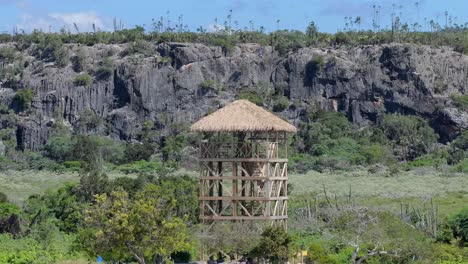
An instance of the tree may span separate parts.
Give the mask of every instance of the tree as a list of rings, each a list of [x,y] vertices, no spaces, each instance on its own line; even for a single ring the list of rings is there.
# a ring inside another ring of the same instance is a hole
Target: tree
[[[209,252],[220,252],[231,257],[231,261],[240,259],[240,257],[248,255],[258,244],[260,237],[260,231],[252,223],[240,222],[235,223],[227,222],[220,222],[215,224],[206,232],[201,232],[200,237],[201,242],[206,250]]]
[[[270,263],[284,263],[288,261],[288,257],[292,255],[293,249],[293,240],[291,236],[281,227],[268,227],[262,232],[259,244],[252,250],[252,255],[257,257],[266,259]]]
[[[335,234],[337,239],[353,248],[353,252],[351,255],[351,260],[353,264],[368,263],[371,259],[378,260],[374,263],[407,263],[412,259],[422,259],[429,254],[428,249],[430,241],[423,233],[410,225],[403,222],[394,214],[387,212],[376,212],[364,207],[352,206],[341,210],[337,210],[330,214],[327,225],[330,232]]]
[[[311,21],[308,26],[306,30],[306,34],[308,38],[311,43],[311,44],[315,44],[317,42],[318,38],[318,36],[319,32],[317,27],[314,21]]]
[[[468,131],[464,131],[454,140],[450,146],[449,150],[450,154],[450,160],[449,158],[450,163],[454,164],[466,158],[468,158]]]
[[[43,195],[39,196],[35,195],[29,197],[25,204],[24,209],[25,214],[29,219],[29,226],[32,227],[46,222],[52,219],[55,225],[62,231],[71,233],[76,231],[82,218],[82,211],[86,204],[84,203],[80,203],[75,193],[76,184],[68,184],[55,191],[48,191]]]
[[[438,138],[432,128],[427,124],[425,120],[419,117],[412,116],[392,115],[386,115],[383,119],[381,126],[385,134],[394,146],[396,151],[402,159],[412,160],[418,156],[427,153]]]
[[[186,226],[181,218],[174,216],[174,209],[177,201],[173,195],[158,185],[148,184],[143,190],[137,193],[135,199],[131,200],[125,191],[114,191],[109,195],[105,194],[96,196],[96,203],[86,212],[83,236],[86,250],[92,254],[98,254],[110,260],[119,260],[131,256],[135,258],[139,264],[143,264],[151,262],[156,263],[162,263],[170,257],[171,253],[186,250],[190,247]]]

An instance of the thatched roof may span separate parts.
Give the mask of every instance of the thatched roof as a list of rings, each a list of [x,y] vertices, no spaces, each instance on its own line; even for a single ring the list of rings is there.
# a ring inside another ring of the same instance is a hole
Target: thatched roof
[[[237,100],[207,116],[202,118],[191,126],[191,131],[202,132],[259,132],[266,131],[289,132],[296,132],[297,130],[294,126],[264,109],[247,100]]]

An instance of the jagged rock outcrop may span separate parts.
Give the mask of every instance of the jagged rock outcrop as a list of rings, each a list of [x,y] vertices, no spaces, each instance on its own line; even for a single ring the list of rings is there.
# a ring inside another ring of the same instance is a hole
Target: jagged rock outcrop
[[[70,44],[66,46],[72,58],[81,50],[87,55],[85,60],[86,70],[95,76],[90,86],[76,86],[74,80],[78,73],[73,65],[61,68],[52,63],[45,63],[33,56],[33,52],[27,50],[23,55],[28,64],[24,69],[19,86],[33,89],[35,93],[31,109],[26,113],[19,113],[19,123],[17,133],[18,146],[23,149],[37,149],[46,142],[50,130],[58,115],[77,129],[77,125],[91,114],[100,119],[106,124],[97,132],[122,140],[135,141],[145,119],[152,120],[163,135],[171,125],[178,123],[190,123],[233,99],[241,90],[248,87],[270,91],[275,89],[281,90],[290,102],[290,106],[279,114],[295,123],[300,122],[305,110],[311,108],[343,112],[359,126],[378,121],[383,112],[417,115],[428,119],[444,141],[452,140],[460,131],[468,128],[468,114],[455,108],[450,98],[452,94],[466,94],[468,85],[468,57],[447,48],[436,48],[406,44],[396,44],[347,48],[303,48],[282,56],[272,47],[255,44],[239,45],[229,52],[219,47],[187,43],[163,43],[154,45],[153,54],[126,54],[127,45],[97,45],[89,47]],[[0,104],[14,108],[15,90],[0,83]],[[100,75],[97,68],[105,58],[113,60],[113,66],[109,75]],[[266,98],[266,106],[271,107],[270,99]]]

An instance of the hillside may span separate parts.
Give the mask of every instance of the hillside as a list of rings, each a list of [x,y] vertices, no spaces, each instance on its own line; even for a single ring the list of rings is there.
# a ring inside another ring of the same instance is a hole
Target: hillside
[[[18,52],[19,43],[0,44],[0,50],[3,54],[0,58],[0,101],[3,108],[1,129],[10,125],[5,114],[8,108],[13,110],[18,119],[16,126],[16,139],[18,148],[24,150],[37,150],[46,142],[53,124],[60,118],[76,133],[86,134],[95,133],[126,141],[136,141],[145,120],[154,120],[154,128],[163,136],[169,132],[171,126],[191,123],[211,111],[238,97],[246,97],[275,111],[296,125],[303,121],[306,110],[310,109],[343,112],[350,121],[361,127],[379,120],[383,113],[397,113],[424,117],[439,135],[439,140],[447,143],[468,127],[468,113],[455,106],[452,99],[467,93],[468,73],[468,57],[448,48],[434,48],[409,44],[394,44],[356,47],[304,48],[281,55],[273,47],[256,44],[241,44],[228,51],[222,47],[188,43],[164,43],[158,44],[141,41],[128,44],[98,44],[91,46],[76,44],[65,44],[59,51],[63,53],[61,62],[56,51],[34,45]],[[18,93],[28,89],[30,93],[30,102],[23,102]]]

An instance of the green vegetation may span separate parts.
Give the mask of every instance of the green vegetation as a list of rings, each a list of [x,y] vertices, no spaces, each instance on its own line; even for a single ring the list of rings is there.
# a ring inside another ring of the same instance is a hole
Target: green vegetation
[[[90,86],[88,85],[92,84],[93,80],[92,76],[86,73],[81,73],[83,74],[80,74],[75,77],[74,84],[77,86]]]
[[[99,64],[99,66],[96,72],[96,75],[97,79],[102,80],[108,79],[112,74],[114,70],[114,63],[111,57],[105,57]]]
[[[18,117],[6,107],[0,106],[1,129],[0,138],[6,147],[6,155],[0,158],[0,227],[0,263],[52,263],[65,260],[84,259],[93,260],[100,254],[108,262],[130,262],[149,263],[188,262],[200,258],[201,249],[224,252],[220,260],[253,258],[256,262],[282,263],[295,257],[299,251],[309,250],[305,263],[466,263],[468,259],[468,178],[468,131],[464,131],[448,145],[437,144],[437,136],[428,123],[420,117],[378,112],[375,124],[357,129],[342,113],[318,111],[312,106],[298,116],[299,132],[290,139],[290,168],[295,174],[290,175],[289,226],[288,233],[277,226],[259,230],[248,224],[224,223],[215,225],[208,233],[199,225],[198,180],[179,169],[184,165],[190,168],[193,149],[197,138],[188,132],[188,124],[176,124],[166,113],[158,113],[154,121],[146,121],[137,135],[139,143],[116,141],[102,135],[110,134],[100,113],[87,109],[80,113],[72,134],[58,113],[46,144],[37,152],[21,151],[16,144]],[[234,29],[229,21],[211,33],[202,28],[190,33],[181,21],[174,27],[155,20],[152,32],[145,32],[143,27],[105,32],[83,33],[46,33],[35,31],[30,34],[0,35],[0,42],[17,42],[18,46],[3,45],[0,49],[0,61],[10,64],[0,74],[17,91],[14,102],[16,112],[30,110],[34,94],[33,90],[21,88],[20,77],[26,61],[15,52],[33,45],[34,56],[53,67],[67,67],[71,59],[73,70],[78,74],[73,82],[78,86],[90,86],[94,80],[108,80],[113,74],[115,63],[114,50],[106,51],[96,70],[86,68],[86,49],[82,45],[70,59],[74,46],[67,43],[77,43],[91,46],[98,43],[128,43],[127,49],[117,56],[131,56],[133,61],[156,54],[154,43],[171,42],[194,42],[221,46],[225,55],[235,51],[236,44],[253,42],[273,46],[282,56],[304,47],[348,46],[402,42],[440,46],[447,45],[467,54],[466,26],[449,24],[444,28],[432,20],[430,33],[415,25],[413,31],[400,18],[392,17],[391,29],[381,29],[376,18],[373,30],[365,31],[360,29],[361,18],[347,17],[344,31],[333,34],[321,33],[313,21],[305,31],[279,30],[266,34],[263,28]],[[274,86],[261,82],[256,86],[238,87],[236,99],[246,99],[277,112],[295,108],[297,103],[290,101],[286,82]],[[306,76],[318,76],[333,60],[317,55],[306,66]],[[217,81],[209,79],[200,83],[199,92],[203,95],[211,90],[220,93],[224,88]],[[463,111],[468,109],[467,96],[452,96],[454,106]],[[437,79],[434,86],[437,93],[445,93],[448,85]],[[171,57],[155,57],[156,63],[171,63]]]
[[[15,52],[16,52],[14,48],[9,46],[4,46],[0,47],[0,61],[2,61],[6,63],[11,63],[14,61],[15,57]]]
[[[177,217],[175,209],[176,198],[171,190],[165,189],[158,185],[148,184],[144,189],[136,194],[134,199],[130,200],[128,194],[124,191],[112,191],[109,197],[105,194],[96,196],[96,203],[87,210],[84,220],[83,238],[86,249],[92,255],[100,254],[107,260],[119,261],[133,256],[139,263],[143,264],[153,259],[158,259],[158,263],[168,260],[173,253],[189,249],[188,233],[182,219]]]
[[[454,19],[448,19],[450,14],[446,13],[446,25],[440,25],[435,19],[425,18],[428,22],[423,25],[414,22],[404,21],[403,17],[397,15],[395,10],[387,20],[381,20],[380,6],[373,5],[372,29],[365,29],[361,27],[361,17],[346,16],[343,29],[334,34],[320,32],[315,22],[311,21],[304,31],[279,29],[266,34],[264,26],[254,26],[254,22],[250,21],[248,27],[233,26],[231,22],[232,16],[232,10],[227,16],[222,26],[216,26],[214,32],[208,32],[202,25],[194,32],[188,30],[188,25],[183,24],[181,15],[176,26],[170,23],[170,18],[153,20],[152,30],[147,33],[142,25],[129,29],[115,28],[114,32],[99,31],[92,33],[78,33],[72,34],[64,30],[59,33],[46,33],[36,30],[29,34],[20,34],[16,35],[0,34],[0,43],[16,41],[27,47],[33,44],[38,44],[43,51],[42,58],[56,61],[59,66],[65,66],[68,62],[68,51],[59,47],[63,43],[77,43],[90,46],[99,43],[107,44],[118,43],[131,43],[126,51],[130,54],[138,53],[148,55],[154,54],[154,48],[148,42],[183,42],[200,43],[221,46],[225,54],[233,51],[235,44],[246,43],[258,43],[262,45],[271,45],[281,54],[285,54],[303,47],[311,46],[322,47],[334,45],[354,46],[359,45],[371,45],[391,43],[411,43],[435,46],[452,46],[456,51],[464,53],[468,52],[468,46],[465,36],[467,29],[467,25],[462,23],[453,23]],[[221,22],[216,19],[215,25]],[[386,25],[385,21],[389,21],[390,25]]]
[[[396,154],[404,159],[409,159],[411,160],[420,155],[428,153],[429,149],[437,141],[437,136],[431,127],[426,122],[424,119],[417,117],[394,115],[386,115],[383,120],[382,125],[382,129],[384,133],[390,141],[395,150]]]
[[[291,182],[294,187],[289,208],[290,221],[288,235],[277,228],[269,228],[260,233],[247,225],[216,225],[207,237],[198,237],[192,225],[198,223],[198,179],[188,176],[152,176],[148,174],[130,178],[123,177],[91,181],[93,186],[101,186],[93,191],[96,195],[93,203],[84,202],[88,197],[87,183],[76,174],[70,179],[75,183],[62,185],[65,180],[63,174],[58,174],[56,179],[50,177],[53,173],[44,173],[41,179],[49,179],[57,187],[43,193],[50,185],[45,182],[30,193],[39,193],[24,200],[23,211],[13,204],[3,201],[1,208],[2,215],[18,214],[22,217],[24,232],[14,239],[10,234],[0,236],[0,259],[23,259],[27,262],[29,258],[46,259],[42,263],[48,263],[66,259],[76,259],[88,255],[93,259],[98,253],[107,261],[133,261],[141,263],[155,258],[161,263],[177,256],[170,252],[185,251],[187,261],[199,258],[197,246],[200,242],[208,249],[220,249],[238,259],[244,256],[267,260],[272,263],[281,263],[301,250],[308,249],[309,255],[305,258],[318,263],[349,263],[363,258],[376,263],[407,263],[409,259],[417,258],[416,263],[435,263],[439,261],[466,261],[468,257],[466,246],[466,209],[462,210],[468,201],[464,174],[448,176],[431,172],[425,176],[415,172],[406,172],[392,178],[369,174],[363,170],[354,172],[312,173],[305,175],[291,175]],[[436,215],[438,222],[435,235],[425,228],[418,215],[423,216],[430,213]],[[25,172],[23,180],[30,181],[39,177]],[[17,182],[19,189],[28,189],[25,183]],[[437,205],[437,212],[431,210],[431,204]],[[368,254],[384,250],[386,254]],[[429,203],[426,195],[434,195]],[[17,195],[14,190],[5,192]]]
[[[252,255],[260,259],[264,259],[270,263],[278,264],[287,262],[289,258],[293,255],[294,250],[293,245],[294,241],[292,237],[281,227],[268,227],[262,232],[261,237],[258,244],[252,251]]]
[[[31,106],[32,100],[34,97],[34,91],[31,89],[20,89],[22,90],[18,90],[14,98],[14,102],[17,103],[18,106],[21,111],[23,111],[28,110]]]
[[[468,95],[457,95],[459,96],[454,95],[453,97],[452,95],[452,99],[456,107],[463,111],[468,111]]]
[[[76,53],[76,54],[72,59],[73,69],[77,72],[81,72],[85,70],[87,69],[86,60],[87,55],[85,49],[83,48],[79,48]]]
[[[148,56],[150,55],[154,55],[155,53],[155,49],[154,45],[149,42],[142,39],[137,39],[137,40],[131,43],[130,44],[127,50],[128,54],[132,55],[133,54],[143,54]]]

